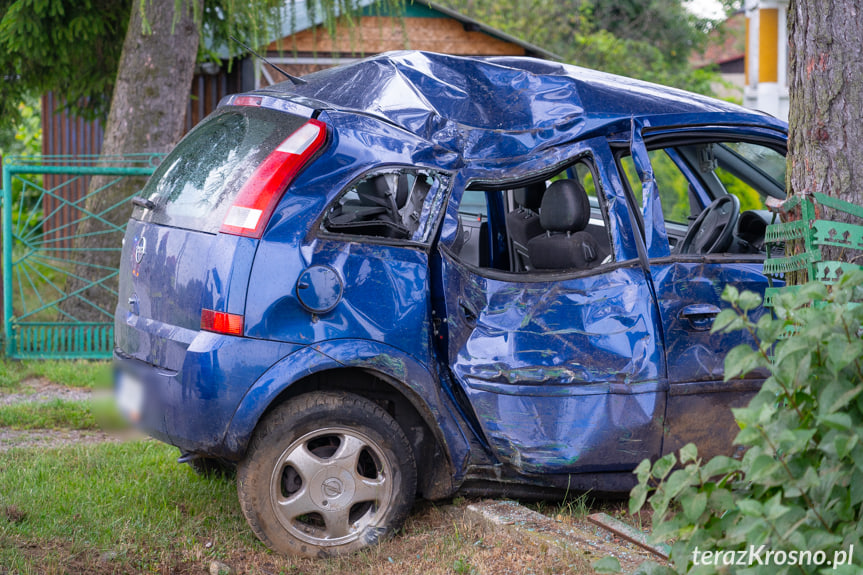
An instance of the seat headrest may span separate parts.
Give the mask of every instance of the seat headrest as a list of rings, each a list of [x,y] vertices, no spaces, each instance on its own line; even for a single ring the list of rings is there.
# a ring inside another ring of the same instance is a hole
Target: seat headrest
[[[540,209],[543,197],[546,191],[546,187],[545,182],[538,182],[522,188],[514,189],[513,198],[517,206],[524,207],[536,212]]]
[[[590,206],[587,194],[583,187],[577,180],[571,179],[554,181],[547,189],[542,200],[540,217],[541,225],[545,230],[553,232],[577,232],[583,230],[587,227],[590,216]]]

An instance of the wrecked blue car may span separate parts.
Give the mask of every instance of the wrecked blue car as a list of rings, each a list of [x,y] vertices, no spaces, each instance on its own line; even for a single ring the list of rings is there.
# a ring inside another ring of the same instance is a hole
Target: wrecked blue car
[[[261,90],[228,97],[167,156],[136,201],[124,242],[115,330],[118,403],[149,434],[181,449],[181,460],[202,471],[236,466],[239,501],[254,533],[275,551],[321,556],[352,552],[399,528],[417,496],[437,500],[458,492],[543,497],[574,490],[625,491],[634,484],[633,469],[645,458],[654,459],[694,441],[704,456],[729,451],[736,429],[729,407],[744,405],[759,387],[761,376],[723,381],[723,356],[746,336],[710,333],[712,320],[726,304],[719,298],[726,283],[761,293],[769,282],[762,272],[769,201],[784,198],[787,125],[772,117],[713,99],[553,62],[513,57],[479,59],[402,51],[373,57]]]

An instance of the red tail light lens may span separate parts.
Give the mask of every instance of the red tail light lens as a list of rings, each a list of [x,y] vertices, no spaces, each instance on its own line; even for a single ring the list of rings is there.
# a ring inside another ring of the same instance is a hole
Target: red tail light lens
[[[225,313],[207,309],[203,309],[201,316],[201,329],[204,330],[230,335],[243,336],[243,323],[244,317],[241,315]]]
[[[224,219],[220,232],[229,234],[260,238],[282,194],[314,154],[323,146],[326,139],[326,125],[319,121],[310,119],[280,144],[260,165],[241,189]]]
[[[260,106],[262,102],[262,98],[254,96],[238,96],[233,100],[232,105],[241,106]]]

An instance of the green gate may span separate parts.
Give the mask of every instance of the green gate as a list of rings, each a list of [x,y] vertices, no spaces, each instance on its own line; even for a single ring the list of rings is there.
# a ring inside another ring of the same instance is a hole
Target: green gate
[[[2,167],[2,289],[5,355],[9,358],[111,358],[113,346],[113,307],[117,296],[116,285],[121,247],[120,241],[130,210],[129,199],[138,192],[139,182],[130,191],[128,178],[151,175],[161,158],[158,154],[138,154],[120,157],[82,157],[54,156],[6,158]],[[101,299],[107,301],[113,293],[113,304],[100,303],[92,294],[102,290]],[[117,192],[122,197],[101,202]]]

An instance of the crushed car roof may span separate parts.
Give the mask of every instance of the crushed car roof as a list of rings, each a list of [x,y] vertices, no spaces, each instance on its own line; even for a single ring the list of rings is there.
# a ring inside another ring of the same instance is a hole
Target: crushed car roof
[[[416,51],[386,53],[304,76],[305,84],[296,85],[286,82],[269,87],[264,91],[308,99],[316,107],[354,111],[374,116],[396,125],[432,143],[457,152],[464,158],[479,157],[486,159],[497,150],[501,157],[512,157],[572,140],[601,128],[605,131],[626,130],[633,118],[653,120],[652,125],[743,122],[784,130],[787,124],[770,116],[726,102],[667,87],[569,65],[526,57],[463,57]]]

